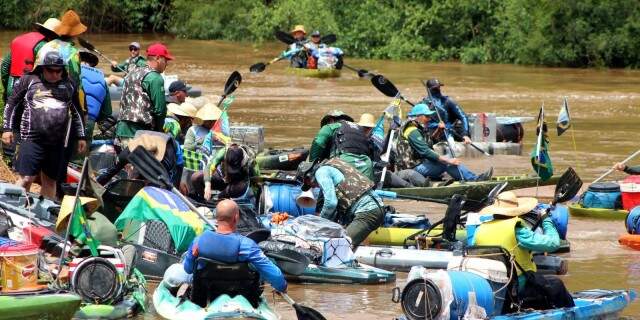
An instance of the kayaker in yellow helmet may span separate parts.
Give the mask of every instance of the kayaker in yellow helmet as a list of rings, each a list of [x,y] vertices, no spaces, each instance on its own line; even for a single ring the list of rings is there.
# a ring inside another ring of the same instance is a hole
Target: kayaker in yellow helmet
[[[543,234],[537,233],[530,229],[520,217],[534,210],[538,203],[537,199],[533,198],[518,197],[512,192],[503,192],[497,198],[494,204],[483,209],[479,214],[486,215],[493,215],[493,220],[482,224],[477,228],[473,237],[473,245],[480,246],[499,246],[509,252],[514,262],[518,280],[517,297],[508,297],[512,303],[521,304],[520,308],[544,309],[570,307],[574,306],[573,299],[566,289],[562,281],[556,277],[537,274],[537,268],[533,260],[533,252],[554,252],[560,247],[560,236],[551,218],[545,217],[541,224]]]

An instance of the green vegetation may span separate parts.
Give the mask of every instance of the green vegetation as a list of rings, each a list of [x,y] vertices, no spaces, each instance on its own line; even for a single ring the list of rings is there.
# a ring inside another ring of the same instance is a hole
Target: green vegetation
[[[319,29],[325,33],[336,33],[339,38],[338,46],[342,47],[350,56],[387,59],[458,60],[464,63],[485,63],[489,62],[578,67],[640,67],[640,7],[636,1],[620,0],[577,0],[565,1],[543,0],[340,0],[123,0],[62,0],[32,1],[25,5],[24,1],[8,0],[7,4],[0,8],[4,20],[0,21],[0,28],[26,28],[30,22],[56,15],[68,7],[76,8],[93,31],[138,32],[150,31],[167,32],[180,37],[260,42],[273,39],[272,33],[276,29],[286,30],[296,24],[305,24],[308,30]]]

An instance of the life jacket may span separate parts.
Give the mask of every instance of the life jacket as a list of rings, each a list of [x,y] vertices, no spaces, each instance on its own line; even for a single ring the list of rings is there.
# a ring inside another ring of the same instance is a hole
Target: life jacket
[[[262,290],[260,286],[260,277],[258,273],[250,269],[248,263],[238,261],[240,246],[244,237],[236,233],[228,234],[221,234],[208,230],[203,233],[198,239],[198,257],[196,265],[198,269],[194,273],[191,301],[205,307],[218,296],[222,294],[227,294],[231,296],[242,295],[255,307],[257,307]],[[202,258],[209,259],[204,262]]]
[[[368,178],[346,162],[338,158],[333,158],[322,163],[322,165],[330,166],[340,171],[344,176],[344,180],[336,186],[336,195],[338,200],[337,209],[338,215],[342,215],[348,213],[349,209],[363,196],[367,193],[374,187],[374,183]]]
[[[44,35],[38,32],[30,32],[18,36],[12,40],[11,45],[10,43],[11,56],[10,75],[14,77],[21,77],[24,73],[32,71],[34,67],[35,57],[34,50],[37,44],[44,39]]]
[[[153,126],[153,117],[151,113],[152,107],[153,107],[149,93],[144,90],[142,84],[143,79],[151,72],[157,72],[146,66],[144,67],[137,68],[125,75],[121,101],[121,105],[120,120],[130,121],[131,122],[144,124],[152,128]]]
[[[535,272],[537,269],[533,259],[532,252],[519,246],[515,234],[515,229],[524,223],[522,219],[517,217],[508,219],[496,219],[482,224],[475,230],[475,245],[482,246],[500,246],[509,252],[515,260],[524,271],[531,271]],[[522,274],[523,270],[518,267],[517,272],[518,275]]]
[[[85,65],[81,65],[81,77],[87,103],[88,115],[88,119],[95,121],[100,113],[100,110],[106,96],[108,94],[103,72],[101,70]]]
[[[362,127],[355,123],[342,120],[344,121],[340,121],[341,126],[334,131],[331,155],[335,157],[345,153],[350,153],[360,155],[365,155],[370,156],[372,152],[370,139],[366,135]]]
[[[410,144],[408,139],[409,133],[413,130],[420,130],[415,122],[411,120],[407,120],[401,125],[400,129],[400,133],[397,138],[396,146],[396,150],[395,161],[396,170],[400,170],[411,169],[418,165],[423,161],[416,154]]]

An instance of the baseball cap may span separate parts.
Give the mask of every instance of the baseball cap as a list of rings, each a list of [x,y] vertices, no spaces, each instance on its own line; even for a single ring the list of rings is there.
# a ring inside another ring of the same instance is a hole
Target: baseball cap
[[[149,56],[159,56],[164,57],[168,60],[173,60],[174,58],[170,53],[165,45],[161,43],[154,43],[149,46],[146,51],[148,57]]]
[[[429,79],[426,83],[427,88],[430,89],[436,88],[439,87],[444,86],[444,84],[440,82],[437,78],[432,78],[434,79]]]
[[[172,82],[169,87],[168,89],[170,93],[173,93],[177,91],[182,91],[187,92],[189,88],[184,82],[180,80],[175,80],[177,81]]]
[[[140,43],[136,42],[131,42],[129,45],[129,47],[134,47],[138,49],[140,49],[141,48]]]

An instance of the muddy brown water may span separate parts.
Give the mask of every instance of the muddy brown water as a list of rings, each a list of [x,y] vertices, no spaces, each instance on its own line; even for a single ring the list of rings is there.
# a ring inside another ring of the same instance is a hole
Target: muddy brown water
[[[616,161],[623,159],[640,147],[638,140],[640,136],[640,71],[522,67],[509,65],[472,65],[402,61],[359,60],[346,58],[349,65],[383,74],[393,81],[409,100],[418,101],[425,93],[419,80],[437,76],[445,85],[442,90],[461,104],[467,112],[492,112],[499,115],[536,117],[540,106],[544,101],[549,125],[553,128],[563,96],[568,97],[573,121],[573,129],[562,136],[551,135],[551,156],[557,172],[572,165],[586,182],[591,181]],[[152,41],[161,40],[167,43],[176,60],[170,63],[166,73],[177,74],[191,85],[201,88],[206,95],[220,95],[227,76],[234,70],[239,70],[244,78],[229,113],[232,121],[264,125],[267,144],[272,147],[289,147],[309,144],[318,128],[320,117],[329,110],[339,108],[357,118],[363,111],[379,115],[389,101],[366,80],[360,79],[355,73],[344,70],[341,78],[324,80],[300,77],[286,73],[284,62],[275,63],[259,74],[250,74],[247,67],[259,61],[265,62],[278,55],[283,46],[274,42],[258,47],[245,43],[175,39],[157,35],[90,35],[86,37],[106,55],[120,61],[127,57],[127,43],[138,40],[145,46]],[[569,232],[572,252],[563,256],[569,260],[569,274],[562,277],[570,290],[594,288],[640,288],[640,253],[617,245],[617,236],[625,231],[623,222],[571,218]],[[397,283],[385,285],[290,285],[290,294],[294,299],[316,308],[330,319],[368,319],[372,316],[382,319],[391,319],[401,313],[399,305],[390,303],[391,288],[403,284],[406,274],[399,273]],[[531,171],[527,157],[501,156],[469,161],[471,167],[479,171],[494,166],[497,174]],[[418,213],[428,210],[428,215],[434,219],[442,214],[442,207],[424,205],[414,202],[399,203],[403,210]],[[533,123],[527,123],[526,128],[525,152],[529,153],[534,142]],[[0,32],[0,52],[4,54],[10,40],[17,32]],[[640,318],[640,303],[635,302],[622,313],[627,318]],[[294,319],[294,314],[279,298],[276,307],[285,319]],[[156,319],[157,315],[151,312],[139,318]],[[622,179],[624,175],[614,174],[610,179]]]

